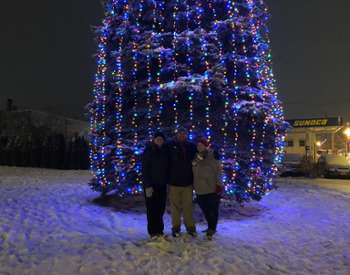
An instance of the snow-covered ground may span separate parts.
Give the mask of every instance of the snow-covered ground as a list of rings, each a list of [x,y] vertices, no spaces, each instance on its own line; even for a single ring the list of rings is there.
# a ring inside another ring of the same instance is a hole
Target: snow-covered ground
[[[237,207],[229,207],[223,211],[223,217],[220,222],[218,235],[210,243],[201,236],[194,240],[184,236],[176,241],[158,244],[147,242],[145,214],[137,208],[119,207],[104,207],[92,201],[99,195],[90,190],[86,183],[90,177],[89,172],[31,169],[0,167],[0,274],[46,274],[200,274],[350,274],[350,181],[293,179],[279,180],[280,188],[258,203],[253,203],[242,209]],[[169,232],[169,215],[166,219],[167,231]],[[200,224],[200,229],[204,229],[204,224]]]

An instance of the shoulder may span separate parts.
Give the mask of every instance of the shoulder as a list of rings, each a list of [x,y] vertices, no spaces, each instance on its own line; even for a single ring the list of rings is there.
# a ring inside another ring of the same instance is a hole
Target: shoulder
[[[220,154],[218,150],[214,149],[211,151],[213,152],[213,156],[216,160],[220,160]]]
[[[169,153],[169,152],[171,148],[170,144],[166,143],[162,146],[161,151],[161,152],[165,153]]]
[[[153,145],[151,143],[147,143],[146,145],[143,153],[146,154],[151,153],[153,150]]]
[[[194,151],[198,151],[197,150],[196,144],[195,144],[192,142],[187,142],[187,144],[188,148],[189,148]]]
[[[172,150],[176,150],[178,148],[178,144],[174,141],[171,141],[167,143],[166,146],[167,150],[172,151]]]
[[[172,140],[168,142],[165,144],[168,148],[170,148],[175,145],[176,145],[175,141]]]
[[[217,152],[211,149],[209,149],[208,152],[208,159],[212,160],[211,161],[217,162],[221,161],[219,159],[219,156]]]

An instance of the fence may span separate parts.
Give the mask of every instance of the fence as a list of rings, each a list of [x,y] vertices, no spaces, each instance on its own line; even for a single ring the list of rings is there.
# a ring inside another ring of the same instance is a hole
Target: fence
[[[10,137],[4,136],[0,137],[0,165],[27,167],[35,167],[57,169],[89,169],[88,144],[84,137],[76,136],[70,139],[66,139],[63,134],[56,134],[45,136],[33,137],[29,135],[25,137],[21,136],[14,136]]]

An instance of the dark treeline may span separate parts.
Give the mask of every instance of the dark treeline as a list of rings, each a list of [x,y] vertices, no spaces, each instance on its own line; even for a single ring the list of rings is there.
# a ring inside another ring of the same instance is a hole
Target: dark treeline
[[[35,137],[30,136],[22,137],[19,136],[11,137],[0,136],[0,165],[27,167],[35,167],[57,169],[89,169],[88,146],[88,142],[82,137],[76,136],[70,139],[66,139],[63,134],[56,134],[54,135]]]

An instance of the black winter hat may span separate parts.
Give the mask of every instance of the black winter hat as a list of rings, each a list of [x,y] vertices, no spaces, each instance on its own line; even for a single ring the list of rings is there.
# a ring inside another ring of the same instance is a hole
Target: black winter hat
[[[158,137],[162,137],[164,140],[165,142],[166,138],[165,135],[161,132],[159,131],[155,133],[153,139],[154,137],[154,139]]]
[[[178,128],[178,133],[186,133],[189,131],[184,127],[182,126]]]

